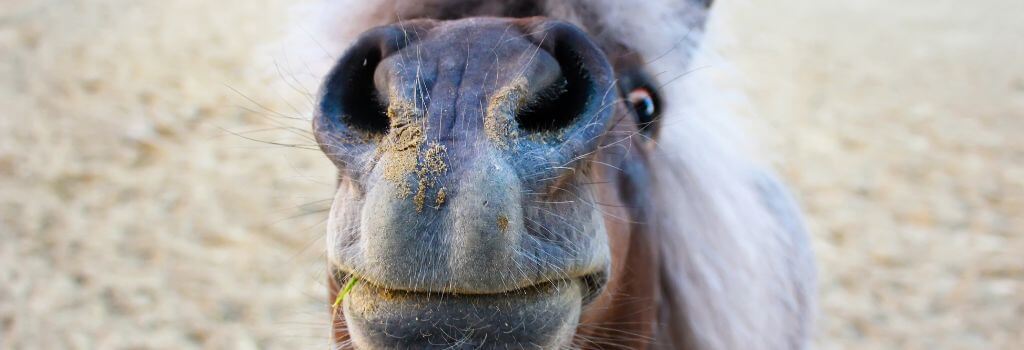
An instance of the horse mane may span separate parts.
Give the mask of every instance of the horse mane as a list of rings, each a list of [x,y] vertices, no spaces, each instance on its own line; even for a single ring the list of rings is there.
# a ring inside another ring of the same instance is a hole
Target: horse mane
[[[662,249],[662,281],[667,305],[677,311],[663,321],[666,331],[684,329],[690,334],[672,334],[673,348],[684,348],[679,344],[689,344],[701,349],[799,349],[807,347],[812,317],[815,274],[813,260],[799,211],[787,192],[773,175],[749,157],[742,146],[741,133],[729,123],[730,112],[707,77],[695,75],[676,85],[663,87],[665,96],[672,96],[675,108],[666,113],[657,147],[651,162],[655,192],[653,207]]]
[[[706,5],[699,0],[618,1],[614,0],[514,0],[517,7],[527,2],[543,7],[543,14],[578,24],[597,36],[597,40],[620,43],[641,54],[647,60],[648,70],[662,82],[663,109],[661,127],[649,162],[654,180],[650,222],[662,250],[660,272],[662,283],[659,328],[654,344],[662,348],[731,349],[799,349],[808,347],[815,300],[815,274],[812,256],[800,213],[787,191],[769,171],[749,155],[746,139],[732,123],[730,108],[709,76],[693,71],[694,67],[715,66],[709,49],[701,44],[707,12]],[[287,39],[285,58],[298,71],[308,71],[310,79],[320,79],[344,48],[360,33],[370,27],[393,22],[403,5],[407,0],[384,0],[371,4],[364,0],[322,1],[299,8],[296,29]],[[451,3],[455,0],[426,0],[427,3]],[[470,0],[481,5],[488,1]]]

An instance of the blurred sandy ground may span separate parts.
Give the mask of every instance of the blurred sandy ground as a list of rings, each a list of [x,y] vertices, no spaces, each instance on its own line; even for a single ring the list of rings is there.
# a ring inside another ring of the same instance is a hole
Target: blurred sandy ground
[[[288,1],[3,0],[0,4],[0,309],[0,349],[290,349],[323,347],[325,319],[321,225],[332,187],[331,165],[310,147],[301,115],[310,103],[303,88],[288,86],[303,71],[277,71],[263,46],[284,33]],[[717,2],[719,49],[735,66],[709,68],[737,71],[735,82],[750,98],[743,122],[765,142],[764,150],[803,202],[814,234],[821,275],[821,320],[816,341],[822,349],[1015,349],[1024,344],[1024,42],[1024,2],[1017,0],[781,1]],[[251,141],[246,138],[295,145],[289,148]]]

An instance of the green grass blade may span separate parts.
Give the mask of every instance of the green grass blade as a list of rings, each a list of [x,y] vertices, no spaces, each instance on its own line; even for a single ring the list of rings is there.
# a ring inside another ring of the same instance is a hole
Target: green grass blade
[[[347,282],[340,292],[337,296],[332,308],[336,310],[343,301],[346,296],[348,295],[358,282],[358,278],[352,276]]]

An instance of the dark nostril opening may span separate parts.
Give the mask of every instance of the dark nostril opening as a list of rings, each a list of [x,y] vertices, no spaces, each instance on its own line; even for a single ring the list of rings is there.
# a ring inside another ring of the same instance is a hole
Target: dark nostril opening
[[[341,90],[340,102],[347,112],[340,116],[343,122],[349,124],[352,128],[372,134],[383,134],[387,132],[389,127],[389,122],[386,111],[386,100],[374,86],[374,73],[382,58],[381,50],[370,50],[361,60],[352,60],[348,78]]]
[[[523,32],[528,33],[534,43],[553,56],[559,67],[562,76],[529,98],[519,110],[516,117],[521,129],[528,132],[542,132],[563,130],[577,126],[588,135],[600,131],[607,125],[609,113],[600,107],[613,102],[605,89],[612,87],[612,70],[603,52],[589,37],[586,33],[574,25],[564,22],[540,18],[523,20]]]
[[[528,132],[537,132],[556,131],[567,127],[582,115],[593,92],[593,83],[580,54],[568,45],[556,45],[551,53],[559,64],[562,76],[534,95],[517,111],[516,118],[520,128]]]
[[[395,52],[408,43],[415,33],[392,27],[380,27],[366,33],[344,54],[330,74],[324,86],[324,95],[320,105],[322,114],[330,123],[338,123],[340,127],[362,133],[382,135],[388,132],[390,122],[387,115],[387,98],[375,87],[374,74],[382,59]]]

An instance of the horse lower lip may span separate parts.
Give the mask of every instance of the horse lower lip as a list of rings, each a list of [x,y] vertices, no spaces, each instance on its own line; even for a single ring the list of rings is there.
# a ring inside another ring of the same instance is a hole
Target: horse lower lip
[[[570,339],[582,305],[582,283],[577,280],[561,280],[496,294],[465,294],[398,291],[381,288],[368,283],[360,283],[345,300],[344,313],[353,341],[361,348],[444,348],[454,344],[476,344],[486,348],[500,347],[504,344],[520,344],[525,340],[538,344],[559,345]]]

